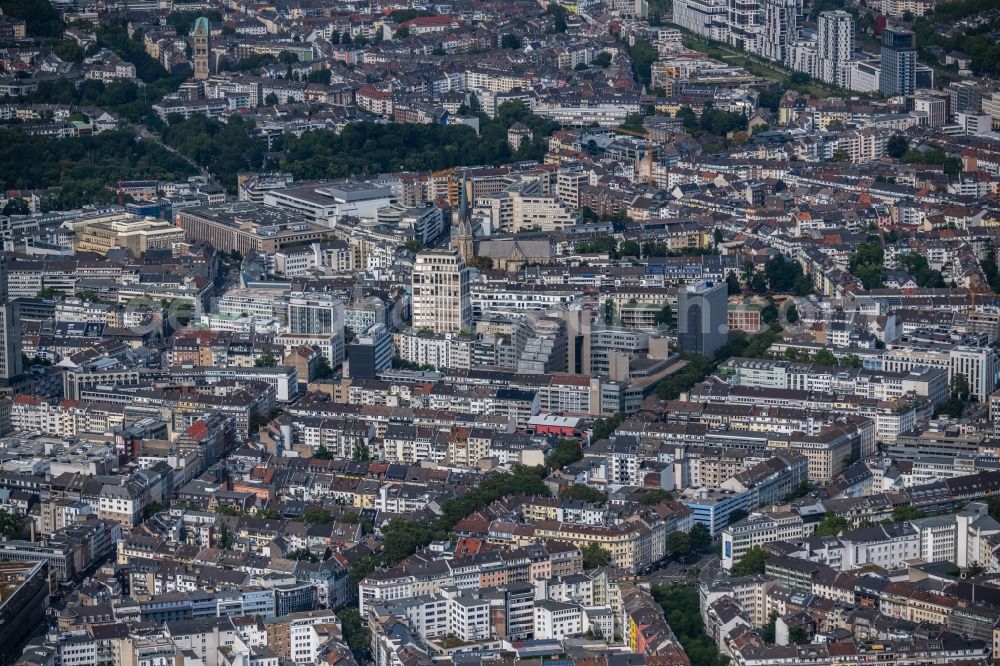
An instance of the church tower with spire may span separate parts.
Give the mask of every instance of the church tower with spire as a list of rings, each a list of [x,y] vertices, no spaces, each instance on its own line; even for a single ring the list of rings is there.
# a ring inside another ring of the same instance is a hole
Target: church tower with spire
[[[474,235],[468,196],[469,183],[465,174],[462,175],[457,227],[453,245],[467,265],[474,255]]]

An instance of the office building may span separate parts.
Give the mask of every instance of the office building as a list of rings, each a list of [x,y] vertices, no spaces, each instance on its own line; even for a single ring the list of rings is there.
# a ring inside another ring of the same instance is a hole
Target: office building
[[[711,358],[719,348],[726,344],[728,335],[727,321],[728,307],[728,291],[725,283],[716,283],[709,281],[703,281],[686,286],[678,291],[678,340],[682,350]]]
[[[45,612],[49,599],[49,570],[46,561],[28,559],[24,561],[4,562],[0,564],[0,663],[13,663],[24,644],[46,621]]]
[[[195,79],[204,80],[209,78],[210,74],[209,59],[210,55],[209,36],[210,38],[209,20],[205,17],[200,17],[196,20],[192,38],[194,74]]]
[[[8,384],[13,379],[18,377],[22,371],[21,336],[20,318],[18,314],[18,304],[9,298],[7,289],[8,275],[7,270],[0,270],[0,384]]]
[[[435,333],[453,333],[472,330],[472,310],[468,268],[456,250],[434,250],[417,253],[412,274],[412,325],[417,330],[427,329]]]
[[[348,372],[351,378],[371,379],[375,378],[378,372],[390,368],[393,354],[392,337],[385,325],[381,323],[375,323],[368,330],[358,336],[347,348]]]
[[[276,342],[285,345],[287,349],[302,345],[319,349],[332,368],[341,365],[344,359],[344,333],[345,323],[343,302],[337,295],[320,292],[293,292],[288,297],[288,332],[276,338]]]
[[[922,95],[914,98],[914,111],[923,115],[927,119],[922,124],[932,127],[939,127],[946,124],[948,117],[948,100],[942,96],[928,95]]]
[[[311,334],[338,333],[343,336],[344,318],[344,306],[340,297],[332,293],[316,292],[294,292],[288,296],[288,329],[291,334]]]
[[[333,230],[306,221],[300,214],[251,202],[234,202],[225,205],[181,210],[175,217],[176,224],[185,231],[186,239],[208,243],[218,250],[225,252],[236,252],[244,256],[252,252],[272,253],[285,247],[336,240]]]
[[[818,35],[817,76],[822,80],[843,87],[848,87],[848,64],[854,48],[854,21],[852,15],[842,10],[821,12],[818,18]]]
[[[881,64],[880,91],[886,96],[899,95],[912,95],[916,87],[916,73],[917,61],[915,37],[913,32],[897,28],[886,28],[883,32],[883,41],[881,51]]]

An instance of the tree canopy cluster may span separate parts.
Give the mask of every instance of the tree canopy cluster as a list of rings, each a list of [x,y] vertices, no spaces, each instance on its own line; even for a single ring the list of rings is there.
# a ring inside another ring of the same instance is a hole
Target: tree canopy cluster
[[[546,151],[545,138],[557,129],[557,124],[533,114],[521,101],[502,104],[494,119],[480,116],[480,136],[471,127],[460,125],[355,123],[347,126],[340,134],[325,131],[304,133],[300,138],[290,138],[283,146],[287,156],[284,167],[302,179],[340,177],[359,173],[374,173],[401,169],[418,170],[433,170],[477,164],[499,164],[511,161],[540,159]],[[507,141],[507,130],[518,121],[532,129],[532,139],[525,142],[517,152],[512,152]]]
[[[992,250],[988,254],[987,258],[980,262],[980,266],[983,271],[989,285],[993,292],[1000,293],[1000,270],[994,257]]]
[[[27,34],[32,37],[47,38],[56,38],[61,37],[66,26],[59,14],[47,0],[0,0],[0,11],[3,15],[25,20]]]
[[[945,174],[952,176],[958,175],[962,167],[962,163],[959,158],[948,156],[942,149],[935,147],[924,149],[911,148],[902,157],[903,162],[909,164],[941,165]]]
[[[849,259],[850,272],[861,281],[867,290],[882,288],[884,276],[884,251],[880,241],[873,239],[861,243]]]
[[[942,288],[946,286],[944,279],[941,272],[930,268],[927,258],[922,255],[914,253],[908,253],[899,257],[898,260],[905,270],[914,276],[917,284],[921,287],[932,288]]]
[[[580,549],[582,554],[584,570],[587,570],[609,565],[612,561],[612,557],[610,552],[598,544],[593,542],[586,545]]]
[[[793,294],[797,296],[803,296],[812,292],[812,282],[803,272],[800,264],[796,261],[788,259],[783,255],[779,254],[769,259],[765,266],[763,277],[770,292],[782,294]]]
[[[475,487],[468,490],[462,498],[442,502],[442,516],[430,523],[402,518],[394,518],[383,530],[383,540],[381,558],[382,564],[390,566],[396,564],[436,539],[444,539],[458,521],[470,514],[507,495],[549,496],[548,488],[542,480],[546,472],[543,467],[530,468],[518,466],[511,471],[491,476]]]
[[[262,168],[265,146],[261,139],[251,136],[250,132],[253,128],[253,123],[235,115],[224,124],[201,115],[185,120],[171,116],[162,136],[164,142],[190,158],[194,163],[207,169],[218,179],[221,185],[231,192],[235,192],[237,175],[241,171]]]
[[[957,50],[964,52],[971,58],[971,70],[978,75],[993,77],[1000,75],[1000,45],[993,39],[992,34],[1000,24],[1000,20],[994,18],[983,22],[979,25],[966,27],[947,33],[938,29],[937,23],[941,22],[952,25],[961,17],[965,17],[995,8],[996,4],[990,0],[964,0],[957,2],[935,5],[933,13],[916,19],[911,26],[915,34],[921,58],[933,63],[938,61],[927,47],[938,46],[946,51]]]
[[[755,546],[747,551],[733,566],[730,574],[735,577],[760,574],[764,573],[766,562],[772,555],[765,551],[760,546]]]
[[[546,458],[546,467],[552,470],[562,469],[569,465],[583,458],[583,455],[578,441],[572,439],[559,439]]]
[[[707,357],[695,355],[688,359],[688,363],[683,369],[660,382],[655,389],[658,397],[667,400],[675,400],[684,392],[703,380],[714,369],[714,365]]]
[[[16,130],[0,128],[0,181],[4,189],[28,189],[59,188],[42,200],[43,210],[76,208],[89,203],[110,203],[117,199],[116,184],[118,180],[147,179],[178,180],[194,173],[189,164],[155,143],[148,141],[137,141],[130,131],[121,130],[102,133],[98,135],[62,139],[28,135]]]
[[[588,502],[598,502],[602,503],[607,501],[608,497],[606,493],[585,484],[575,484],[559,492],[560,499],[577,500]]]
[[[645,40],[637,40],[629,49],[633,73],[637,81],[647,86],[651,85],[651,65],[658,60],[658,53],[651,43]]]
[[[701,116],[697,116],[690,107],[681,107],[675,116],[682,119],[685,131],[695,136],[700,136],[707,133],[719,136],[724,136],[731,132],[746,131],[748,126],[748,120],[746,116],[740,113],[733,112],[716,109],[711,103],[706,103],[703,108]]]
[[[730,659],[720,654],[714,641],[707,635],[699,609],[699,592],[694,584],[686,584],[667,587],[655,586],[651,589],[653,597],[662,608],[668,625],[677,637],[689,658],[692,666],[726,666]]]
[[[304,133],[301,137],[287,136],[280,141],[285,157],[281,167],[303,180],[336,178],[398,170],[433,170],[477,164],[498,164],[516,160],[540,159],[545,151],[545,137],[556,129],[558,125],[531,113],[521,101],[504,103],[493,120],[482,115],[480,137],[471,127],[463,125],[352,123],[338,133],[324,130]],[[164,133],[165,142],[214,174],[227,189],[234,192],[237,172],[261,168],[265,150],[265,140],[252,134],[253,123],[234,117],[226,124],[199,116],[186,120],[172,116]],[[507,129],[516,122],[521,122],[533,130],[533,137],[516,152],[511,151],[506,139]]]

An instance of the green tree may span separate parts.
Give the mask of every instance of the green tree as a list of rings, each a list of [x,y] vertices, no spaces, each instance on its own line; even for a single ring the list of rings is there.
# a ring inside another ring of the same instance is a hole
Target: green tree
[[[757,545],[746,552],[732,568],[731,575],[735,577],[762,574],[764,571],[767,560],[772,556]]]
[[[735,273],[729,272],[726,277],[727,289],[729,295],[739,295],[742,291],[742,287]]]
[[[523,46],[521,40],[518,36],[511,33],[506,33],[501,36],[500,46],[504,49],[519,49]]]
[[[669,535],[667,549],[672,556],[678,558],[683,558],[690,554],[692,548],[690,535],[682,531],[674,531]]]
[[[596,543],[590,543],[580,549],[583,557],[583,569],[588,570],[608,565],[611,561],[611,553],[607,550]]]
[[[302,522],[308,524],[329,524],[332,520],[330,513],[325,509],[314,507],[308,507],[300,517],[298,522]]]
[[[337,616],[340,621],[344,641],[352,652],[357,663],[367,663],[370,659],[370,644],[368,624],[361,616],[357,607],[347,607],[338,612]]]
[[[901,134],[895,134],[886,141],[886,151],[887,155],[893,158],[898,159],[902,158],[907,152],[909,148],[908,142],[905,136]]]
[[[608,497],[606,493],[591,487],[584,484],[573,484],[559,493],[559,498],[569,500],[579,500],[587,502],[595,502],[602,503],[607,501]]]
[[[892,522],[904,522],[919,519],[925,517],[925,513],[919,509],[910,505],[901,505],[894,507],[892,520]]]
[[[772,610],[768,617],[768,621],[763,628],[762,637],[765,643],[771,644],[775,644],[776,626],[776,622],[779,616],[777,611]]]
[[[798,313],[796,304],[792,302],[786,311],[786,318],[789,324],[793,324],[799,321],[800,318]]]
[[[692,549],[697,552],[705,549],[711,544],[712,538],[708,527],[701,523],[695,523],[689,533],[691,541]]]
[[[963,373],[955,373],[952,378],[950,384],[951,391],[953,396],[960,399],[963,399],[969,395],[971,390],[967,376]]]
[[[365,555],[357,560],[352,566],[348,578],[348,589],[356,591],[358,589],[358,585],[376,569],[378,563],[375,555]]]
[[[163,510],[163,505],[159,502],[153,501],[146,506],[143,511],[143,520],[147,520]],[[1,527],[0,531],[2,531]]]
[[[65,40],[56,43],[53,47],[53,53],[58,57],[65,62],[81,63],[85,56],[83,49],[76,43],[70,40]]]
[[[262,368],[271,368],[277,366],[277,360],[270,351],[268,351],[258,357],[255,361],[255,367]]]
[[[692,666],[727,666],[729,659],[719,654],[715,642],[706,634],[699,610],[699,594],[697,589],[692,583],[667,587],[653,586],[652,595],[663,610],[667,623],[679,640]]]
[[[940,288],[945,286],[945,282],[942,275],[939,271],[931,269],[928,261],[926,257],[922,255],[914,253],[907,253],[898,257],[898,261],[904,269],[913,275],[918,286],[929,288]]]
[[[851,525],[849,521],[844,517],[836,514],[826,514],[816,527],[814,533],[815,536],[837,536],[843,531],[850,529]]]
[[[619,413],[614,416],[605,418],[600,418],[595,420],[592,428],[593,440],[597,441],[608,438],[618,427],[623,421],[625,416],[623,413]]]
[[[326,67],[322,69],[316,70],[309,73],[306,80],[310,83],[315,83],[325,85],[329,85],[332,79],[332,71]]]
[[[804,628],[800,625],[790,627],[789,632],[789,640],[792,644],[799,645],[804,645],[809,643],[810,641],[808,634]]]
[[[621,243],[618,252],[621,257],[639,257],[641,254],[641,249],[639,243],[633,240],[626,240]]]
[[[965,409],[965,403],[960,399],[953,396],[937,406],[935,411],[935,415],[943,415],[957,419],[962,417]]]
[[[333,458],[332,452],[327,448],[325,444],[321,443],[313,453],[313,458],[323,460],[328,460]]]
[[[658,326],[671,327],[673,324],[673,316],[672,309],[669,303],[664,303],[660,310],[655,317],[655,324]]]
[[[813,362],[819,365],[830,366],[837,366],[838,364],[837,359],[833,352],[827,349],[821,349],[815,353],[812,359]]]
[[[700,128],[705,131],[717,136],[724,136],[737,131],[746,131],[748,126],[747,117],[741,113],[725,111],[716,109],[710,101],[703,106],[703,110],[698,122]]]
[[[267,106],[275,106],[280,102],[277,96],[274,92],[270,92],[265,96],[264,103]]]
[[[640,504],[647,505],[655,505],[667,500],[671,500],[674,496],[669,491],[661,489],[652,489],[644,492],[640,495],[639,500]]]
[[[0,509],[0,534],[4,535],[7,539],[15,539],[21,537],[20,520],[16,515],[5,509]]]
[[[352,459],[356,461],[369,461],[373,459],[368,445],[362,439],[357,439],[354,443],[352,451]]]
[[[233,543],[233,540],[227,523],[223,521],[220,526],[219,531],[219,536],[218,545],[221,550],[226,551],[230,549]]]
[[[60,38],[66,26],[55,9],[46,0],[3,0],[0,4],[0,8],[4,15],[25,20],[27,34],[32,37],[49,38]]]
[[[659,58],[658,53],[651,43],[645,40],[636,40],[635,44],[629,47],[629,53],[632,63],[633,74],[638,82],[647,86],[651,84],[651,65]]]
[[[556,443],[551,451],[546,458],[546,466],[552,470],[559,470],[564,468],[568,465],[582,459],[583,455],[578,441],[573,439],[559,439]]]
[[[315,379],[326,379],[333,376],[333,371],[326,356],[322,353],[318,356],[315,375]],[[347,332],[349,328],[345,326],[345,344],[349,344],[347,337]]]
[[[644,124],[644,117],[642,113],[632,113],[627,115],[621,126],[622,129],[633,132],[641,133],[645,133],[646,130]]]
[[[319,558],[307,548],[299,548],[301,549],[292,550],[285,554],[285,559],[300,561],[306,561],[314,563],[319,561]]]
[[[546,13],[552,15],[554,18],[554,24],[548,31],[552,33],[563,33],[567,30],[566,14],[567,12],[565,8],[556,3],[550,3],[546,9]]]
[[[241,59],[233,65],[233,69],[242,72],[258,69],[277,62],[277,60],[272,54],[255,54]],[[275,103],[278,101],[275,96]]]

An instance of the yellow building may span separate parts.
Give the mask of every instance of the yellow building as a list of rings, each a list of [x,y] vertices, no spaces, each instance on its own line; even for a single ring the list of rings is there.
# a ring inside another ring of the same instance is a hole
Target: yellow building
[[[151,249],[170,248],[176,243],[184,241],[184,230],[166,221],[148,217],[140,218],[133,216],[118,216],[114,218],[91,222],[78,229],[74,249],[79,252],[93,252],[103,255],[114,249],[123,248],[129,250],[134,256],[139,256]]]

